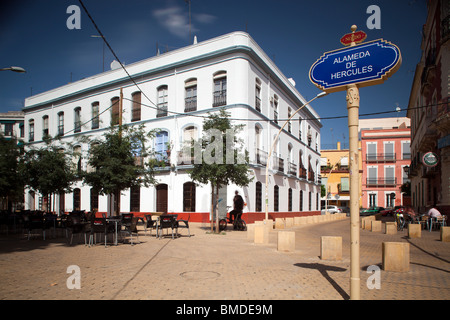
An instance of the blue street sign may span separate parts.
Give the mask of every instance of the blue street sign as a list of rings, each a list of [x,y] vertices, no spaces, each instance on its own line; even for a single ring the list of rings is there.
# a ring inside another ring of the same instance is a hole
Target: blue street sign
[[[323,91],[330,92],[345,90],[347,85],[352,84],[356,84],[361,87],[378,84],[382,82],[399,68],[401,64],[401,54],[399,48],[391,43],[382,39],[369,42],[351,47],[344,48],[324,53],[311,67],[309,76],[311,81]]]

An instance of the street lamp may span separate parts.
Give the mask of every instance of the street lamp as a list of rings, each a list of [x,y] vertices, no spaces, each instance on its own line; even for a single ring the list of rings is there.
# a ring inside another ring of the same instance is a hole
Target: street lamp
[[[95,35],[91,35],[92,38],[102,38],[103,42],[102,40],[103,46],[103,56],[102,65],[102,69],[103,73],[105,71],[104,68],[105,52],[105,43],[104,38],[103,36]]]
[[[309,101],[305,103],[292,114],[288,120],[286,120],[282,127],[280,129],[277,135],[273,141],[272,145],[269,151],[268,157],[266,162],[265,181],[265,219],[264,224],[268,219],[268,176],[269,164],[273,150],[278,139],[282,131],[286,125],[301,109],[316,99],[324,96],[328,94],[327,92],[321,92],[312,99]]]
[[[0,68],[0,71],[9,71],[7,70],[20,73],[24,73],[27,71],[21,67],[13,66],[10,67],[6,68]]]

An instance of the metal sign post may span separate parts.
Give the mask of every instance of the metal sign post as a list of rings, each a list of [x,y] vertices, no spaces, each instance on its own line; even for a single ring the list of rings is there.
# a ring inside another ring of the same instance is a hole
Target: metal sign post
[[[359,163],[358,140],[359,104],[360,103],[359,88],[382,83],[401,66],[401,52],[395,45],[381,39],[358,45],[366,38],[366,34],[361,31],[356,32],[357,28],[354,24],[351,28],[352,33],[344,35],[341,39],[341,43],[349,47],[325,53],[313,64],[310,70],[310,80],[322,90],[329,93],[346,90],[347,109],[348,113],[349,141],[350,196],[350,232],[351,250],[350,273],[350,300],[360,300],[360,235],[359,230],[360,226],[359,211]]]

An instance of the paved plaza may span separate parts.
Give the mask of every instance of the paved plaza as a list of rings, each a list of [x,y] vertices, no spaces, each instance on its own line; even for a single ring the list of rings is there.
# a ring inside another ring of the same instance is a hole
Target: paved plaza
[[[191,223],[191,237],[187,236],[187,229],[179,229],[182,236],[173,240],[170,236],[160,239],[140,232],[140,243],[132,246],[126,243],[115,246],[99,244],[91,247],[84,246],[84,239],[74,238],[74,244],[69,246],[64,237],[43,240],[39,235],[29,241],[23,234],[0,234],[0,299],[76,300],[80,299],[123,300],[135,299],[172,300],[347,300],[350,294],[350,219],[345,219],[298,226],[289,229],[295,232],[296,247],[294,252],[281,252],[277,250],[277,230],[270,231],[268,244],[256,244],[247,237],[247,232],[229,230],[224,234],[209,234],[209,224]],[[422,230],[422,238],[408,239],[406,230],[392,235],[360,229],[361,299],[366,300],[450,300],[450,243],[440,241],[439,232]],[[406,272],[380,271],[380,289],[368,289],[367,280],[373,273],[366,270],[373,265],[381,267],[382,259],[382,241],[410,242],[410,270]],[[343,241],[342,261],[320,260],[320,236],[341,236]],[[73,273],[67,273],[68,266],[78,266],[80,273],[80,289],[69,289],[66,282]]]

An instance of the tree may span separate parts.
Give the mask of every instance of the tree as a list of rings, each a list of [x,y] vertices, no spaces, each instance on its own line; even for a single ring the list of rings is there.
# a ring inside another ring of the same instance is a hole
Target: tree
[[[218,196],[220,188],[229,184],[233,183],[241,187],[246,186],[253,180],[249,176],[248,153],[243,147],[243,140],[238,138],[238,133],[243,130],[244,125],[232,125],[229,119],[230,115],[224,109],[220,109],[218,113],[213,114],[209,113],[209,117],[203,121],[203,134],[201,142],[197,142],[194,146],[195,161],[193,168],[189,172],[191,179],[196,182],[202,184],[210,183],[211,187],[211,212],[216,214],[216,231],[218,234]],[[211,229],[213,229],[213,221],[211,221]],[[215,211],[212,204],[215,203]],[[200,153],[198,148],[201,148]]]
[[[0,134],[0,200],[6,200],[7,204],[14,202],[22,202],[23,196],[24,182],[21,167],[21,149],[15,139],[7,139]]]
[[[77,179],[77,171],[71,160],[73,156],[72,152],[67,150],[61,146],[55,145],[53,139],[45,139],[45,145],[38,149],[32,148],[25,152],[23,159],[23,173],[26,186],[35,191],[37,191],[44,196],[48,196],[55,193],[70,192],[72,187],[73,182]]]
[[[151,160],[146,163],[144,159],[150,155],[146,145],[147,141],[154,136],[154,131],[146,132],[144,126],[111,126],[110,130],[103,135],[102,138],[91,141],[91,146],[88,163],[93,170],[89,170],[83,173],[83,179],[85,183],[91,186],[100,194],[114,194],[114,215],[120,214],[120,197],[121,191],[135,186],[147,186],[155,184],[154,173],[153,168],[156,164]]]

